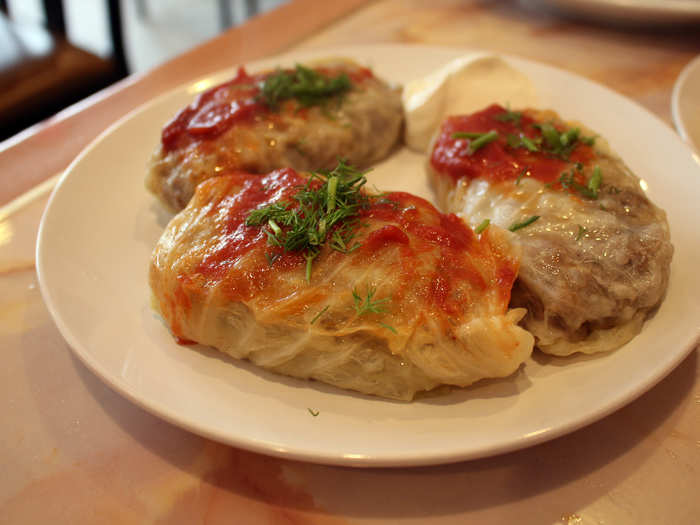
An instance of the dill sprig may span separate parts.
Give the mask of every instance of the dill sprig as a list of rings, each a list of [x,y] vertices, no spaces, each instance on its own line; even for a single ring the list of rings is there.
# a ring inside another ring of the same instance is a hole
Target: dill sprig
[[[369,287],[365,296],[361,296],[353,287],[352,293],[357,314],[359,316],[369,313],[386,313],[386,304],[390,301],[389,297],[375,300],[374,297],[377,288]]]
[[[398,334],[397,330],[392,326],[381,322],[377,323],[384,328],[385,328],[389,330],[396,335],[397,334]]]
[[[360,245],[352,242],[360,225],[356,218],[359,211],[368,207],[372,198],[361,190],[367,180],[364,173],[341,160],[333,170],[313,173],[304,185],[300,186],[292,201],[277,202],[251,211],[246,220],[246,226],[263,226],[270,245],[281,248],[287,252],[302,252],[306,262],[306,279],[310,281],[313,261],[318,255],[322,246],[328,243],[332,249],[345,253],[352,251]]]
[[[377,313],[375,314],[387,313],[387,306],[391,299],[390,297],[385,297],[381,299],[374,299],[374,295],[376,294],[376,287],[368,287],[365,297],[361,296],[354,287],[352,290],[354,304],[357,315],[360,316],[370,313]],[[382,322],[378,322],[379,325],[397,335],[397,330],[392,326]]]
[[[282,101],[293,98],[297,100],[302,107],[308,107],[316,105],[323,105],[330,97],[342,94],[351,89],[352,85],[351,81],[347,74],[342,73],[334,77],[327,77],[313,70],[297,64],[295,69],[291,71],[280,69],[266,78],[262,83],[259,99],[272,109],[277,109]]]
[[[326,305],[323,309],[316,314],[310,322],[310,324],[314,324],[325,312],[329,309],[330,305]]]

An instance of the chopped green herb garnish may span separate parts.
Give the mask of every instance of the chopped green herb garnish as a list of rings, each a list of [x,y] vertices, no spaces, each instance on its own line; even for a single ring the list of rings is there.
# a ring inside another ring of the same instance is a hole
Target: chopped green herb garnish
[[[386,305],[390,300],[389,296],[381,299],[375,300],[373,298],[376,292],[376,288],[371,287],[367,289],[367,295],[363,298],[353,287],[352,293],[355,305],[355,308],[358,316],[368,313],[386,313]]]
[[[550,123],[535,124],[535,126],[539,128],[545,141],[549,151],[555,151],[560,150],[562,145],[560,139],[560,135],[554,126]]]
[[[316,417],[318,416],[320,412],[318,410],[314,410],[310,408],[307,408],[308,412],[314,417]]]
[[[279,236],[282,232],[281,228],[277,224],[274,219],[270,218],[268,221],[268,224],[273,232],[275,237],[279,237]]]
[[[333,249],[342,253],[350,253],[360,247],[360,243],[356,243],[350,247],[347,246],[355,235],[354,225],[355,221],[350,222],[346,223],[344,228],[339,228],[334,231],[331,237],[329,246]]]
[[[498,138],[498,134],[496,130],[492,130],[487,133],[483,134],[482,136],[475,139],[470,142],[468,149],[468,153],[472,154],[482,147],[494,141]]]
[[[295,202],[278,202],[251,211],[246,220],[248,226],[266,226],[265,231],[270,245],[277,246],[288,252],[301,251],[306,259],[306,278],[310,281],[312,265],[322,246],[330,239],[330,248],[346,253],[359,225],[354,218],[360,210],[369,207],[372,198],[360,190],[366,182],[365,174],[340,160],[336,168],[329,172],[315,172],[293,197]]]
[[[266,230],[265,233],[268,239],[268,244],[274,246],[278,247],[282,247],[282,246],[277,236],[275,235],[273,230]]]
[[[269,76],[263,81],[259,97],[270,109],[277,109],[282,101],[293,98],[297,100],[302,107],[307,107],[324,104],[330,97],[342,94],[351,89],[352,85],[351,81],[347,74],[342,73],[334,77],[327,77],[313,70],[297,64],[295,70],[291,71],[279,70]]]
[[[582,196],[594,200],[598,199],[598,190],[602,181],[602,177],[599,167],[594,168],[591,178],[585,186],[576,180],[573,172],[563,172],[560,176],[559,181],[563,188],[567,189],[571,189],[579,193]]]
[[[384,323],[380,322],[379,321],[379,325],[389,330],[393,333],[396,334],[398,333],[396,329],[393,327]]]
[[[520,173],[516,179],[515,184],[518,186],[523,176],[530,176],[530,174],[528,168],[524,168]]]
[[[583,235],[587,232],[587,228],[584,227],[580,225],[578,225],[578,232],[576,237],[576,241],[580,240]]]
[[[314,324],[318,319],[321,315],[322,315],[328,310],[330,305],[326,305],[321,311],[316,314],[310,322],[310,324]]]
[[[523,147],[532,152],[536,152],[540,151],[539,147],[537,144],[536,139],[532,139],[521,133],[522,134],[516,135],[512,134],[508,134],[507,139],[507,144],[512,148],[516,148]]]
[[[476,139],[481,137],[486,133],[484,132],[454,132],[451,137],[454,139]]]
[[[520,229],[530,225],[540,218],[540,216],[535,215],[530,217],[524,221],[512,224],[508,229],[512,232],[513,232]]]
[[[377,288],[369,287],[365,297],[361,296],[353,287],[352,293],[356,312],[358,316],[359,316],[369,313],[387,313],[386,306],[390,300],[390,297],[375,300],[374,297]],[[379,325],[391,331],[392,333],[397,334],[396,328],[382,322],[378,322]]]
[[[494,116],[495,119],[501,122],[512,122],[515,126],[519,126],[522,118],[522,112],[512,111],[508,106],[505,112]]]
[[[265,256],[268,262],[269,266],[272,266],[276,260],[280,257],[281,253],[267,253],[266,251]]]
[[[521,134],[520,138],[521,142],[525,148],[532,152],[536,152],[539,151],[539,148],[535,142],[524,134]]]
[[[562,172],[559,178],[559,181],[561,185],[564,189],[568,189],[575,182],[574,179],[574,174],[570,172]]]
[[[336,196],[338,185],[339,179],[337,175],[331,175],[327,180],[327,185],[326,208],[329,213],[335,209],[336,205]]]
[[[476,228],[474,231],[476,234],[480,234],[488,227],[490,223],[490,219],[484,219]]]
[[[306,265],[305,274],[307,282],[311,282],[311,277],[312,265],[313,261],[318,254],[318,249],[309,249],[305,255],[304,253],[304,257],[306,261]]]
[[[575,148],[578,142],[581,142],[588,145],[592,145],[592,139],[580,136],[580,128],[573,128],[560,133],[552,123],[538,123],[532,125],[541,131],[545,144],[544,151],[563,160],[568,160],[571,153]]]
[[[565,147],[570,144],[573,144],[578,138],[580,134],[580,128],[573,128],[560,134],[559,141],[563,147]]]
[[[602,179],[601,171],[599,166],[595,166],[591,177],[588,182],[587,188],[597,197],[597,193],[601,183]]]
[[[467,149],[467,154],[471,155],[479,149],[488,144],[496,140],[499,136],[497,130],[491,130],[491,131],[482,133],[472,132],[456,132],[452,134],[452,138],[459,139],[469,139],[469,143]]]

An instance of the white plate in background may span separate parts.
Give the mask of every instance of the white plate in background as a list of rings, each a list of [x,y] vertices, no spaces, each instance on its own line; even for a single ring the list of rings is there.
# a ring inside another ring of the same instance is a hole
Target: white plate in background
[[[681,137],[694,147],[700,155],[700,55],[686,65],[680,74],[673,88],[671,105],[672,117],[675,125]]]
[[[530,4],[545,4],[565,12],[604,22],[610,22],[626,24],[648,24],[652,25],[667,24],[688,24],[700,22],[700,0],[525,0]]]
[[[511,379],[485,381],[470,388],[406,403],[385,401],[268,373],[210,350],[178,345],[150,307],[147,273],[150,254],[168,218],[143,185],[146,161],[159,139],[161,126],[199,91],[228,77],[233,69],[176,89],[157,99],[111,127],[74,161],[55,188],[41,223],[37,247],[37,268],[43,297],[59,329],[80,359],[108,384],[139,405],[173,423],[218,441],[263,453],[323,463],[363,466],[425,465],[476,458],[525,447],[570,432],[600,418],[636,398],[666,375],[695,347],[700,320],[700,245],[697,225],[700,217],[694,197],[700,195],[700,170],[686,145],[661,121],[630,100],[578,76],[534,62],[506,57],[507,61],[530,76],[545,107],[556,109],[565,119],[580,120],[604,136],[648,186],[651,199],[667,210],[675,250],[668,293],[664,304],[634,340],[614,353],[592,357],[530,359]],[[427,74],[466,50],[417,46],[381,45],[351,47],[289,55],[249,64],[251,71],[328,55],[353,57],[372,66],[377,75],[400,83]],[[383,189],[410,190],[432,199],[423,170],[423,157],[403,150],[370,173],[370,182]]]

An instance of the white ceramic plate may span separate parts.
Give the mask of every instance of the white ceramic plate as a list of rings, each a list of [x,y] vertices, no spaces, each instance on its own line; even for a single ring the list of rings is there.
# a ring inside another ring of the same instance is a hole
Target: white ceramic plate
[[[700,0],[529,0],[529,3],[536,3],[547,4],[561,10],[588,18],[608,22],[615,22],[625,24],[687,24],[696,22],[700,20]]]
[[[168,218],[143,187],[145,164],[159,136],[161,126],[198,91],[228,76],[222,73],[168,93],[113,126],[76,159],[57,185],[41,223],[37,248],[39,282],[47,305],[65,339],[84,363],[115,389],[148,410],[176,424],[213,439],[263,453],[331,464],[382,466],[434,464],[486,456],[528,446],[567,433],[608,414],[643,393],[673,369],[694,348],[700,317],[700,245],[698,241],[698,209],[692,196],[700,195],[700,170],[686,146],[666,125],[629,100],[587,80],[540,64],[513,58],[507,60],[533,78],[544,105],[558,110],[565,118],[579,119],[609,138],[610,143],[648,184],[650,197],[668,211],[675,251],[667,300],[638,337],[617,352],[599,357],[563,359],[535,357],[512,378],[482,382],[474,387],[409,403],[390,402],[349,393],[318,384],[269,374],[209,350],[177,345],[149,305],[147,270],[150,253]],[[252,64],[251,70],[322,56],[345,54],[371,65],[380,76],[402,83],[427,73],[465,52],[456,49],[398,46],[370,46],[288,56]],[[369,176],[379,188],[412,190],[431,199],[420,156],[403,150]]]
[[[672,115],[676,127],[681,137],[689,143],[700,153],[700,54],[695,59],[688,63],[679,76],[674,86],[671,105]]]

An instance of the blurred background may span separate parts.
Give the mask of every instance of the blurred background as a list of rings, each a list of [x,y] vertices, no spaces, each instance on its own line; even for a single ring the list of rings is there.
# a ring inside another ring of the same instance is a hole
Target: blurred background
[[[148,70],[214,36],[227,28],[280,5],[286,0],[0,0],[0,141],[7,138],[130,74]]]

